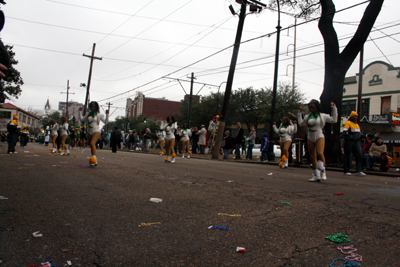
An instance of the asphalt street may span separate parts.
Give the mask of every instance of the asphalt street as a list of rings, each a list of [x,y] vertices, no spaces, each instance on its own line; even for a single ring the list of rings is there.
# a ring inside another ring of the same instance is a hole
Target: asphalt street
[[[56,266],[65,266],[69,260],[73,266],[329,266],[334,259],[347,257],[337,247],[353,245],[362,257],[361,266],[399,266],[400,236],[400,178],[369,175],[365,177],[345,176],[340,172],[328,171],[328,181],[316,183],[307,182],[311,176],[311,169],[291,167],[279,170],[278,165],[177,158],[175,164],[165,163],[162,156],[137,152],[119,152],[114,154],[109,150],[98,150],[99,166],[88,167],[89,149],[82,153],[78,150],[71,150],[71,156],[62,156],[50,153],[49,147],[30,143],[23,149],[17,147],[18,154],[7,155],[7,143],[0,143],[0,266],[20,266],[39,265],[49,260]],[[347,235],[351,242],[335,243],[325,238],[339,233]],[[207,229],[211,226],[229,227],[229,230]],[[162,203],[151,202],[149,198],[162,198]],[[244,247],[247,251],[240,253],[236,252],[236,247]],[[39,231],[42,237],[35,237],[31,234]],[[334,266],[343,266],[345,262],[337,262]]]

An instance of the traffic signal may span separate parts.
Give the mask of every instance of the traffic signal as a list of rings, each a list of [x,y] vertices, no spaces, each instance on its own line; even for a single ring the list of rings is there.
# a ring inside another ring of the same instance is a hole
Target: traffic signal
[[[143,117],[143,122],[146,123],[146,117]]]

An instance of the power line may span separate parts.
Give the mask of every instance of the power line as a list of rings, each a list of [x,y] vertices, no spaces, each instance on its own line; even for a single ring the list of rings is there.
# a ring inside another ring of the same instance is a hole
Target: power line
[[[176,9],[172,12],[167,15],[162,19],[158,21],[152,25],[148,27],[144,30],[139,33],[125,42],[115,48],[103,55],[104,56],[105,56],[111,53],[129,42],[138,36],[145,32],[159,23],[179,10],[194,0],[190,0],[183,5]]]

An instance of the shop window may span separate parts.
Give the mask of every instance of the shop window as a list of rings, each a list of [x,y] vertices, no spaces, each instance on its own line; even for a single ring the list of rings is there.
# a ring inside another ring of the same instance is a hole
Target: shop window
[[[0,111],[0,119],[11,119],[11,112],[7,111]]]
[[[356,111],[356,100],[347,100],[342,102],[342,117],[348,117],[350,115],[351,111]]]

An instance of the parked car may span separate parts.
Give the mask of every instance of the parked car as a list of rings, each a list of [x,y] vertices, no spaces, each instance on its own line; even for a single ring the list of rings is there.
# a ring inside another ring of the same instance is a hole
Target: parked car
[[[260,152],[261,145],[259,144],[255,144],[253,148],[253,156],[261,156],[261,150]],[[274,153],[276,158],[280,158],[281,156],[281,150],[279,145],[274,145]],[[292,154],[294,160],[296,157],[295,148],[295,144],[292,144]]]

